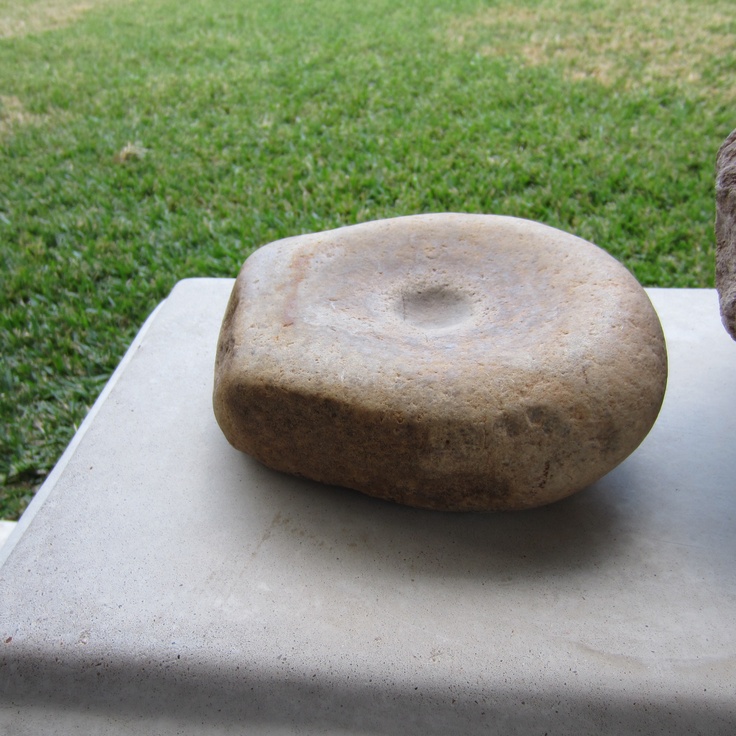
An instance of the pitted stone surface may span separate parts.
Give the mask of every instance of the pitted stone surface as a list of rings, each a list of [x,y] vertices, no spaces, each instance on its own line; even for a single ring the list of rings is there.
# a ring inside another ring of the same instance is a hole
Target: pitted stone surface
[[[736,130],[734,130],[723,143],[718,153],[716,169],[716,285],[719,296],[722,321],[732,338],[736,339]]]
[[[493,510],[529,508],[555,501],[586,487],[616,466],[638,446],[658,416],[666,385],[667,361],[661,326],[645,292],[624,267],[598,247],[566,233],[531,221],[488,215],[438,214],[396,218],[282,240],[263,247],[248,258],[235,284],[220,333],[215,370],[214,409],[219,424],[231,444],[272,468],[418,507],[452,510]]]

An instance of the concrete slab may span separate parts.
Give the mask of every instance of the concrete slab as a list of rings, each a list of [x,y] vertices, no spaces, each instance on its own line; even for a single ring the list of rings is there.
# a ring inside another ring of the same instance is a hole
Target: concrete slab
[[[667,335],[671,381],[660,417],[646,441],[625,463],[580,495],[539,510],[495,515],[458,515],[414,510],[274,473],[230,448],[214,421],[211,404],[214,350],[231,280],[188,280],[180,283],[145,327],[70,448],[2,551],[0,574],[0,733],[188,734],[197,733],[567,734],[571,733],[732,734],[736,728],[736,452],[736,346],[721,326],[715,290],[649,290]]]
[[[3,546],[17,526],[17,522],[6,520],[0,520],[0,550]]]

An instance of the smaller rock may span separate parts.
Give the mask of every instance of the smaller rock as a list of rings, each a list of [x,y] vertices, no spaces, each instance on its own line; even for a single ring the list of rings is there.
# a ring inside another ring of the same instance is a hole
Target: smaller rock
[[[716,239],[717,243],[716,260],[716,285],[719,296],[722,321],[732,338],[736,339],[736,129],[725,140],[718,153],[716,167]]]

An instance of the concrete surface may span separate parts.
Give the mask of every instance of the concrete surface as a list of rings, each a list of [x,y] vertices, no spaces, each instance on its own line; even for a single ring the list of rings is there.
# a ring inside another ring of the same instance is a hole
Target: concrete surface
[[[715,290],[650,290],[667,338],[670,358],[669,386],[660,418],[640,448],[608,476],[574,497],[535,511],[486,515],[452,514],[414,510],[339,489],[276,474],[229,447],[212,417],[211,396],[215,344],[231,280],[189,280],[180,283],[143,330],[58,466],[0,553],[0,733],[191,734],[348,734],[731,734],[736,732],[736,452],[736,346],[721,325]]]
[[[9,538],[11,534],[17,526],[17,522],[6,520],[0,520],[0,550]]]

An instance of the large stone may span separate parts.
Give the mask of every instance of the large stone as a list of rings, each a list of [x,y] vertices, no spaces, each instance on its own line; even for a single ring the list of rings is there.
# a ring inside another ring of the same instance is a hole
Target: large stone
[[[722,145],[717,155],[716,174],[716,285],[719,296],[722,321],[730,335],[736,340],[736,130],[734,130]]]
[[[566,233],[530,221],[487,215],[438,214],[397,218],[282,240],[261,248],[247,260],[237,280],[223,322],[216,359],[214,406],[217,419],[229,442],[272,468],[418,507],[454,510],[522,509],[549,503],[584,488],[616,466],[638,446],[658,416],[666,385],[666,351],[660,324],[645,292],[624,267],[598,247]]]

